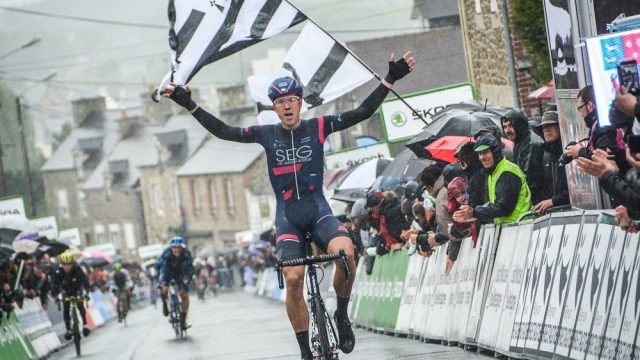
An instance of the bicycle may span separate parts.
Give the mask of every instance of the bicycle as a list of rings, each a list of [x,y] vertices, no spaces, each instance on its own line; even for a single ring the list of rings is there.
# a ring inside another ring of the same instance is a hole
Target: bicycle
[[[169,284],[170,310],[170,316],[169,320],[174,330],[176,338],[183,338],[186,336],[185,321],[182,317],[183,310],[182,309],[182,302],[180,297],[176,289],[176,282],[172,279]]]
[[[126,294],[124,290],[120,289],[118,289],[118,305],[117,310],[119,322],[122,321],[125,327],[127,327],[127,323],[126,318],[128,311],[128,302]]]
[[[307,266],[307,285],[308,301],[310,306],[311,318],[311,341],[313,356],[314,360],[338,360],[338,337],[336,333],[335,328],[329,316],[320,293],[316,270],[316,264],[341,259],[343,264],[345,278],[349,279],[351,275],[348,264],[348,260],[344,250],[340,249],[338,254],[333,254],[312,256],[311,245],[313,241],[310,233],[306,232],[305,235],[304,257],[296,259],[278,261],[276,267],[279,288],[284,290],[284,283],[283,279],[282,268],[292,266]]]
[[[72,336],[75,347],[77,357],[81,357],[81,346],[80,344],[81,340],[81,336],[80,325],[77,312],[78,303],[84,306],[85,297],[81,296],[70,296],[68,297],[63,297],[63,302],[69,302],[70,306],[69,309],[72,315]],[[58,310],[60,310],[60,303],[58,303]]]

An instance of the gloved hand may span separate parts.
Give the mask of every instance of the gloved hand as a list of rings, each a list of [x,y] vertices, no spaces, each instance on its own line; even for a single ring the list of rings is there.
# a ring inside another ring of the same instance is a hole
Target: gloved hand
[[[394,61],[395,57],[392,53],[389,60],[389,70],[384,80],[393,85],[396,81],[401,79],[409,73],[413,68],[415,61],[412,56],[411,52],[407,52],[400,60]]]
[[[188,86],[184,86],[178,85],[174,83],[170,83],[167,87],[163,92],[163,97],[168,97],[181,106],[189,111],[193,111],[198,105],[191,99],[191,93]]]

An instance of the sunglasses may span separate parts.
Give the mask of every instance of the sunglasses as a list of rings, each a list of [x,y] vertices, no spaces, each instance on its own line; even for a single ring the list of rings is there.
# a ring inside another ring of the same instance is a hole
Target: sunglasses
[[[283,106],[285,102],[286,102],[293,105],[298,103],[301,100],[300,97],[296,96],[290,96],[288,97],[283,97],[279,98],[274,101],[274,106]]]

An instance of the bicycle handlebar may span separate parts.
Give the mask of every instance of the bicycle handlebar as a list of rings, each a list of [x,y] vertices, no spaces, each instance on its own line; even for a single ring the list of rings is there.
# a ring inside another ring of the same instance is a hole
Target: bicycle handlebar
[[[276,268],[278,279],[278,285],[280,289],[284,289],[284,281],[282,273],[282,268],[287,267],[295,266],[312,265],[318,263],[327,262],[339,259],[341,259],[343,264],[345,278],[348,279],[350,278],[350,270],[348,264],[348,260],[346,255],[343,249],[340,249],[338,253],[332,254],[313,256],[288,260],[279,260],[277,263]]]

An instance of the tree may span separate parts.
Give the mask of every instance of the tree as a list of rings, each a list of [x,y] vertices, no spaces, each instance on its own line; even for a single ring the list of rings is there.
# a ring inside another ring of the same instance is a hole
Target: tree
[[[532,66],[531,75],[538,84],[545,84],[552,79],[552,74],[549,55],[549,48],[546,33],[546,29],[543,2],[542,0],[511,0],[510,4],[513,14],[511,18],[511,25],[514,32],[522,41],[526,50],[532,57]]]

